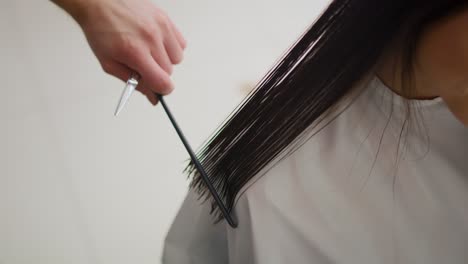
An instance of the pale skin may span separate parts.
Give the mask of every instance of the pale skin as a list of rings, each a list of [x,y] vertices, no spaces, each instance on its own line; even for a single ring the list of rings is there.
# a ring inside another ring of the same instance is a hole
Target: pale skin
[[[157,104],[157,99],[154,93],[167,95],[174,89],[174,85],[170,77],[173,71],[173,66],[182,62],[184,50],[187,45],[186,40],[165,12],[148,0],[51,0],[70,14],[82,28],[90,46],[105,72],[124,81],[128,80],[132,72],[137,72],[142,76],[137,89],[145,95],[152,104]]]
[[[405,95],[402,88],[401,75],[395,73],[401,69],[399,49],[395,49],[383,59],[383,61],[377,69],[377,73],[381,80],[397,93],[412,99],[428,99],[440,97],[445,101],[449,108],[456,117],[468,127],[468,9],[465,9],[441,20],[432,25],[424,31],[418,44],[416,53],[414,73],[414,88],[415,93],[410,95]]]

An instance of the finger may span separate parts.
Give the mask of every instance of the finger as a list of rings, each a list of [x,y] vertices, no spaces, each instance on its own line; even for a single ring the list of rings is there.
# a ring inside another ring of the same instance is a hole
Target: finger
[[[170,60],[173,64],[179,64],[183,59],[183,50],[175,35],[175,34],[171,28],[164,39],[164,46]]]
[[[163,70],[157,62],[153,59],[152,55],[148,52],[142,52],[141,49],[135,49],[129,56],[123,57],[121,62],[127,65],[131,68],[136,70],[141,75],[142,79],[146,84],[146,87],[150,88],[154,92],[164,95],[169,94],[173,89],[173,84],[168,73]]]
[[[118,62],[109,60],[105,62],[101,63],[103,68],[105,72],[116,77],[121,80],[125,82],[128,80],[133,72],[131,69],[124,65]],[[147,97],[148,100],[154,105],[156,105],[158,100],[157,99],[156,95],[152,91],[145,87],[144,88],[144,84],[140,81],[136,88],[136,90],[137,90]]]
[[[155,93],[149,88],[147,82],[146,84],[145,80],[141,80],[138,86],[142,94],[144,94],[148,99],[151,103],[151,104],[155,105],[158,103],[158,99]]]
[[[187,41],[186,40],[183,36],[179,29],[177,27],[172,21],[173,20],[168,19],[170,24],[172,28],[176,38],[180,45],[182,49],[185,49],[187,45]]]
[[[104,71],[108,74],[116,77],[121,80],[125,82],[129,79],[132,73],[132,70],[126,66],[116,61],[112,60],[106,60],[101,62],[101,65]]]
[[[173,70],[173,64],[162,42],[158,42],[158,43],[155,48],[151,53],[151,54],[153,58],[161,67],[164,71],[170,75],[172,74]]]
[[[146,94],[147,99],[148,99],[153,106],[157,105],[158,101],[158,99],[152,91],[150,94]]]
[[[142,80],[137,88],[143,95],[145,95],[152,105],[156,105],[158,101],[158,99],[156,95],[152,90],[148,88],[144,81],[143,82]]]

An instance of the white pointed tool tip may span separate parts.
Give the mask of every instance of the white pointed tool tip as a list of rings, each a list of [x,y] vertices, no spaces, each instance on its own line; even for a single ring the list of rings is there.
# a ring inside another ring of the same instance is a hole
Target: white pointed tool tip
[[[122,109],[123,108],[117,108],[114,113],[114,116],[117,117],[118,117],[118,116],[120,113]]]
[[[126,86],[123,92],[118,105],[114,114],[115,117],[117,117],[123,109],[126,104],[134,91],[136,87],[137,83],[132,82],[128,81]]]

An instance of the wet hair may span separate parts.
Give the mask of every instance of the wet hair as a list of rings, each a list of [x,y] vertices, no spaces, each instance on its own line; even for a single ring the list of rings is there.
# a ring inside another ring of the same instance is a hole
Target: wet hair
[[[282,153],[291,144],[298,141],[307,129],[320,123],[322,116],[348,94],[352,91],[353,87],[373,69],[394,40],[401,39],[403,47],[403,65],[401,75],[406,80],[410,81],[415,53],[421,33],[432,23],[460,9],[468,1],[434,0],[336,0],[331,2],[324,12],[256,86],[256,87],[196,153],[210,180],[231,212],[235,202],[235,198],[243,187],[258,173]],[[212,213],[219,221],[222,217],[216,204],[211,199],[206,186],[191,161],[185,171],[192,177],[191,188],[195,189],[201,197],[211,201]]]

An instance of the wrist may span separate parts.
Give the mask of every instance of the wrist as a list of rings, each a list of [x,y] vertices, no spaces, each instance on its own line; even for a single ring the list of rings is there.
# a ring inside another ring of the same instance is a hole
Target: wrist
[[[64,10],[71,16],[73,17],[75,21],[79,24],[82,24],[86,19],[88,14],[88,10],[91,8],[91,4],[95,1],[81,0],[52,0],[52,3],[53,2],[59,6]]]

